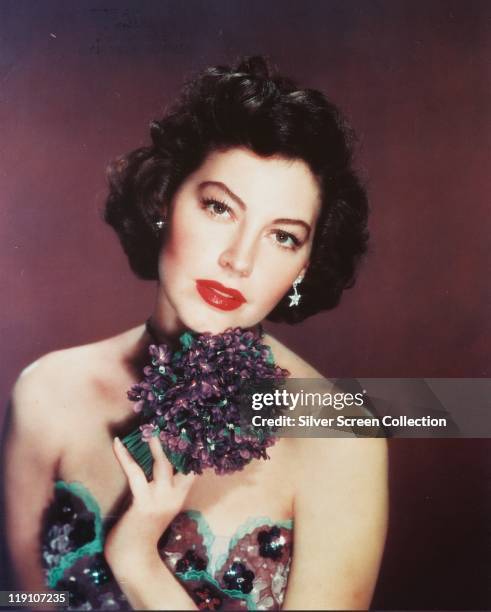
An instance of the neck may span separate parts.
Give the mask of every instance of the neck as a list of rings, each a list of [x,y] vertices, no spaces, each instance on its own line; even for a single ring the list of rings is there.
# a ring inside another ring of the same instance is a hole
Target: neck
[[[145,322],[145,339],[156,345],[164,344],[169,345],[173,348],[176,348],[178,344],[179,336],[186,331],[183,327],[178,332],[172,333],[165,332],[163,328],[155,323],[155,316],[151,315]]]
[[[179,338],[184,332],[189,331],[184,324],[177,323],[169,325],[169,324],[165,317],[161,316],[156,308],[145,323],[145,330],[144,339],[146,342],[147,346],[152,343],[157,345],[162,344],[166,344],[175,350],[179,345]]]
[[[179,344],[179,337],[185,332],[190,330],[186,326],[180,319],[175,309],[169,301],[162,287],[158,285],[154,307],[152,313],[147,321],[146,330],[146,340],[156,344],[166,344],[175,349]]]
[[[173,348],[176,348],[179,343],[179,336],[186,331],[193,331],[182,327],[176,335],[167,335],[162,329],[155,325],[154,314],[147,319],[145,323],[145,332],[143,338],[148,344],[148,339],[155,344],[165,344],[169,345]],[[258,335],[263,336],[264,332],[262,324],[259,323],[247,329],[249,329]]]

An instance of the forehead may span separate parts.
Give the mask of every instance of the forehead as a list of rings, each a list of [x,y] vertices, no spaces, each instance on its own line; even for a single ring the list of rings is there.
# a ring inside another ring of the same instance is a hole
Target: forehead
[[[193,182],[198,184],[205,181],[214,181],[224,183],[232,192],[243,200],[247,207],[264,211],[270,211],[276,216],[302,216],[310,223],[316,219],[320,206],[320,192],[317,180],[306,163],[302,160],[279,157],[262,157],[245,148],[235,148],[222,151],[214,151],[208,155],[193,177]]]

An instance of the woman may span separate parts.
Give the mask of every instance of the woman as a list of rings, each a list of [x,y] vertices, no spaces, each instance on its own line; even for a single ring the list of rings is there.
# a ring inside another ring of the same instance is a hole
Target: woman
[[[300,90],[289,80],[271,75],[263,59],[251,57],[235,68],[211,67],[188,85],[178,103],[162,120],[151,124],[152,144],[118,160],[112,165],[105,219],[116,229],[133,270],[142,278],[158,280],[157,298],[149,323],[94,344],[48,354],[23,372],[13,391],[11,425],[5,449],[7,538],[19,588],[42,591],[48,586],[69,591],[73,608],[208,609],[345,609],[366,608],[370,602],[383,549],[387,511],[385,443],[379,439],[281,439],[269,451],[270,461],[252,461],[243,470],[221,476],[208,469],[201,474],[175,475],[156,438],[150,439],[154,476],[151,483],[113,432],[127,433],[131,406],[124,393],[140,379],[152,341],[176,348],[183,331],[219,334],[232,327],[251,331],[270,347],[276,363],[297,378],[321,377],[311,366],[257,326],[264,319],[294,323],[337,304],[344,289],[353,283],[355,268],[366,247],[367,198],[352,170],[349,133],[335,107],[317,90]],[[130,489],[131,505],[124,507]]]

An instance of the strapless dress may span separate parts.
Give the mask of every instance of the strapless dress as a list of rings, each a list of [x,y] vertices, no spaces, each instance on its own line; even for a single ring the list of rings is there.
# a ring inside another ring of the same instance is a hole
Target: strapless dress
[[[274,610],[280,608],[285,594],[293,547],[293,521],[274,522],[267,518],[259,517],[252,518],[242,525],[232,537],[214,535],[202,514],[197,511],[185,511],[176,516],[158,543],[159,555],[194,601],[199,610]],[[109,518],[103,519],[99,505],[90,492],[81,483],[56,481],[53,499],[44,515],[41,539],[42,562],[48,588],[69,593],[69,610],[132,610],[130,605],[113,576],[103,554],[105,536],[112,523]],[[162,601],[162,609],[166,609],[166,602]]]

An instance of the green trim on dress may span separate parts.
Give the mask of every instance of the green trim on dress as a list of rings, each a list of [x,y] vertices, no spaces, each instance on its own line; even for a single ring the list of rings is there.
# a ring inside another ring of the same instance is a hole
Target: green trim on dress
[[[56,584],[62,577],[65,571],[73,565],[76,561],[85,556],[89,556],[94,555],[103,551],[103,534],[102,521],[100,507],[97,501],[86,487],[82,483],[76,482],[66,482],[62,480],[55,481],[55,489],[60,489],[65,490],[77,496],[82,500],[89,511],[94,514],[94,524],[95,534],[94,539],[76,550],[65,554],[61,559],[57,567],[52,568],[47,574],[47,585],[51,588],[55,588]]]
[[[215,574],[221,571],[231,551],[238,543],[241,539],[250,534],[258,527],[271,527],[275,526],[282,527],[289,530],[293,529],[293,520],[290,519],[282,521],[273,521],[269,518],[264,516],[258,517],[250,517],[235,530],[234,534],[230,537],[230,541],[227,547],[227,551],[220,556],[215,564]],[[209,560],[207,571],[210,576],[209,568],[211,561],[210,551],[217,536],[212,531],[207,520],[201,512],[196,510],[189,510],[184,512],[197,523],[198,533],[203,537],[204,545],[207,551]]]

